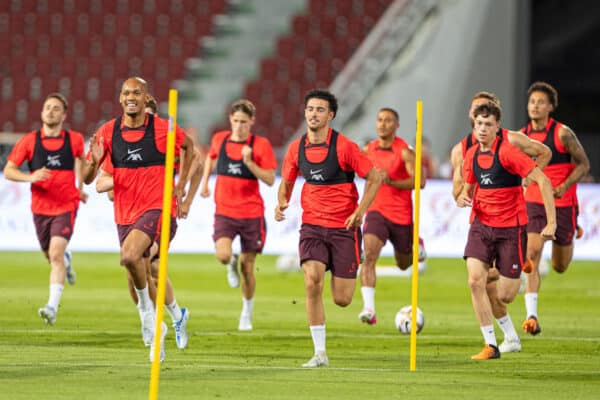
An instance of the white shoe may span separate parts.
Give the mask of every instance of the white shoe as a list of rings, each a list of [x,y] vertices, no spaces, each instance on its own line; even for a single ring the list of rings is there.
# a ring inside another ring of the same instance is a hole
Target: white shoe
[[[377,323],[376,315],[374,311],[369,309],[364,309],[359,313],[358,318],[361,322],[366,323],[370,325],[373,325]]]
[[[50,325],[54,325],[54,324],[56,320],[56,310],[52,307],[48,305],[45,305],[45,306],[39,309],[38,312],[39,316],[44,320],[46,324]]]
[[[314,354],[314,355],[310,360],[302,365],[302,367],[306,368],[327,367],[329,366],[329,362],[327,356],[325,352],[318,352]]]
[[[520,340],[517,336],[516,338],[505,338],[505,340],[501,343],[499,347],[499,351],[502,353],[519,352],[521,351],[521,345]]]
[[[239,287],[240,281],[238,269],[238,254],[233,254],[227,266],[227,279],[228,283],[231,288],[235,288]]]
[[[65,251],[64,256],[64,263],[66,271],[66,277],[67,281],[70,285],[74,285],[76,282],[76,273],[72,265],[72,256],[71,251]]]
[[[427,257],[427,253],[425,249],[424,242],[424,240],[420,237],[419,236],[418,255],[418,261],[421,262],[425,261]]]
[[[173,323],[173,328],[175,329],[176,337],[176,344],[179,349],[183,349],[187,346],[188,340],[187,326],[187,322],[189,319],[189,312],[187,308],[181,308],[182,317],[180,320]]]
[[[167,326],[165,322],[161,322],[161,330],[160,335],[161,333],[160,342],[160,346],[159,361],[161,362],[164,360],[165,356],[164,340],[167,333]],[[150,362],[154,362],[154,340],[152,340],[152,343],[150,347],[150,352],[149,356],[150,358]]]
[[[155,314],[153,309],[149,311],[140,311],[141,328],[142,336],[143,341],[145,346],[150,346],[152,343],[154,334],[155,326]]]
[[[238,328],[239,331],[250,331],[253,329],[252,322],[252,316],[253,315],[249,314],[241,313]]]

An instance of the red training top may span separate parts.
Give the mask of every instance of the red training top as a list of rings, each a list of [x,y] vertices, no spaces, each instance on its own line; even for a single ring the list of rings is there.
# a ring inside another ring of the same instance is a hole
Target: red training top
[[[396,224],[407,225],[412,224],[413,219],[412,190],[400,189],[388,184],[382,183],[374,200],[368,210],[378,212],[391,221]],[[410,146],[400,137],[395,137],[391,147],[389,148],[383,148],[379,147],[379,140],[375,140],[369,143],[367,147],[367,156],[376,168],[385,170],[391,180],[401,180],[409,178],[410,176],[406,169],[405,163],[402,157],[402,151]]]
[[[343,228],[345,221],[356,209],[359,196],[354,182],[329,185],[315,185],[304,183],[301,195],[301,204],[303,209],[302,222],[329,228]],[[337,157],[341,171],[353,171],[362,177],[366,176],[373,166],[371,162],[356,144],[339,133],[337,141]],[[301,173],[299,167],[299,149],[301,137],[290,144],[283,162],[282,178],[293,183]],[[307,138],[302,144],[305,148],[307,160],[312,163],[319,163],[326,159],[329,147],[332,130],[330,129],[325,143],[317,145],[310,145]]]
[[[231,141],[231,131],[219,131],[213,136],[208,156],[211,160],[219,159],[218,162],[225,166],[226,170],[222,172],[218,167],[214,197],[216,208],[216,214],[239,219],[259,218],[264,216],[264,203],[259,190],[259,182],[243,163],[241,152],[244,145],[250,145],[252,149],[252,159],[261,169],[272,170],[277,169],[277,162],[273,149],[269,140],[263,137],[250,134],[246,140],[242,142]],[[224,150],[222,148],[225,142]]]
[[[520,186],[520,178],[517,183],[511,178],[515,175],[525,177],[537,166],[533,160],[507,141],[497,136],[490,151],[482,152],[478,143],[467,151],[463,165],[463,175],[467,183],[476,184],[473,196],[473,203],[471,217],[471,223],[476,216],[484,224],[494,227],[513,227],[525,225],[528,221],[522,186]],[[512,185],[502,185],[502,181],[514,181]],[[476,175],[476,170],[483,171]]]
[[[162,210],[163,200],[165,164],[145,165],[142,159],[139,167],[132,166],[126,167],[114,166],[113,170],[114,186],[114,201],[115,223],[122,225],[128,225],[133,223],[144,213],[149,210]],[[102,137],[104,141],[104,156],[100,163],[105,171],[110,173],[110,167],[106,164],[102,164],[105,159],[110,159],[113,154],[113,131],[120,142],[126,144],[128,154],[132,156],[146,152],[157,152],[165,155],[168,127],[168,120],[153,116],[153,124],[154,128],[152,133],[154,147],[142,141],[149,133],[145,131],[149,123],[149,116],[147,115],[143,126],[132,128],[125,127],[122,121],[119,127],[115,129],[115,119],[108,121],[99,128],[96,134],[98,140]],[[180,150],[185,138],[185,133],[178,125],[175,134],[175,156],[179,155]],[[173,201],[172,210],[172,216],[175,216],[176,201]],[[115,149],[121,152],[125,149]]]
[[[50,176],[47,180],[31,183],[31,209],[34,214],[53,216],[76,210],[79,204],[79,191],[75,183],[75,174],[74,169],[54,169],[50,155],[44,165],[50,169]],[[74,159],[82,157],[84,150],[84,139],[80,132],[69,131],[70,149],[63,149],[66,133],[63,129],[59,137],[46,137],[42,128],[41,131],[40,142],[43,149],[38,149],[44,152],[57,152],[64,151],[71,159],[66,161],[74,165]],[[37,131],[32,131],[27,134],[16,143],[7,159],[19,166],[25,161],[31,162],[34,157]]]

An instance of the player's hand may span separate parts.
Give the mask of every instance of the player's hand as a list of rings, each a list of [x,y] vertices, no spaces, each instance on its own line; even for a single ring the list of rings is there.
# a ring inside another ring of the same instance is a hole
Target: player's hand
[[[90,152],[93,160],[97,165],[100,161],[104,155],[104,136],[97,137],[95,133],[90,140]]]
[[[562,183],[552,188],[555,199],[556,198],[562,198],[567,190],[566,184]]]
[[[547,224],[540,233],[540,234],[544,240],[555,240],[556,223],[552,224]]]
[[[180,204],[182,205],[178,205],[178,218],[185,219],[188,217],[191,204],[190,203],[187,198]]]
[[[211,193],[209,188],[208,185],[203,185],[200,192],[200,196],[204,198],[208,198],[209,197]]]
[[[177,198],[178,204],[181,204],[182,201],[185,196],[185,186],[179,184],[181,183],[179,182],[175,185],[173,195]]]
[[[356,228],[361,226],[363,218],[363,215],[356,210],[346,219],[345,224],[346,229]]]
[[[86,203],[88,199],[88,194],[84,191],[80,189],[79,192],[79,198],[81,202]]]
[[[468,196],[465,194],[461,193],[457,198],[456,200],[457,206],[462,208],[467,207],[472,207],[472,199]]]
[[[285,216],[284,211],[288,208],[289,204],[287,202],[283,203],[279,203],[275,208],[275,214],[274,216],[276,221],[281,221],[285,220]]]
[[[242,148],[241,153],[244,164],[249,164],[247,163],[252,162],[252,149],[250,146],[246,145]]]
[[[523,187],[527,187],[531,184],[531,180],[528,178],[526,177],[522,179],[522,185]]]
[[[32,183],[44,181],[48,179],[50,177],[51,173],[49,169],[45,167],[43,167],[31,173],[30,178]]]
[[[391,180],[386,170],[382,169],[377,169],[377,171],[381,177],[383,183],[388,184],[389,184]]]

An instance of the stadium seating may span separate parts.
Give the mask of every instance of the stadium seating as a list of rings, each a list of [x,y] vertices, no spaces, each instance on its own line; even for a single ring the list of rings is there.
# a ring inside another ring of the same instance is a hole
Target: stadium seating
[[[118,84],[129,75],[140,75],[149,81],[152,93],[159,99],[166,99],[171,82],[183,77],[185,59],[198,55],[200,39],[211,32],[213,16],[227,11],[227,0],[92,0],[88,1],[70,0],[57,1],[13,0],[0,2],[0,73],[1,106],[0,110],[0,130],[24,132],[39,126],[39,115],[45,95],[53,91],[62,91],[68,96],[71,106],[69,121],[72,127],[89,134],[103,120],[114,116],[118,109]]]
[[[277,40],[273,55],[264,58],[260,63],[259,76],[245,85],[244,96],[254,102],[257,107],[257,119],[254,129],[256,133],[269,136],[274,146],[282,146],[295,131],[303,119],[301,104],[305,91],[317,87],[325,88],[329,86],[364,38],[392,1],[388,0],[308,0],[308,9],[303,13],[293,16],[290,22],[290,31]],[[223,122],[212,130],[220,129],[227,124]]]

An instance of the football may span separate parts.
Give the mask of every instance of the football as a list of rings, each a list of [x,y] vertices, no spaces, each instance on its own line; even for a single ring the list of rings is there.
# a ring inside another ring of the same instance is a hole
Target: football
[[[276,269],[281,272],[285,272],[300,271],[300,262],[298,254],[284,254],[279,256],[276,260]]]
[[[397,313],[395,317],[395,324],[399,332],[405,334],[410,334],[411,330],[412,306],[408,305],[401,308]],[[424,326],[425,322],[425,318],[423,313],[420,308],[417,308],[416,324],[417,328],[417,334],[421,331]]]

